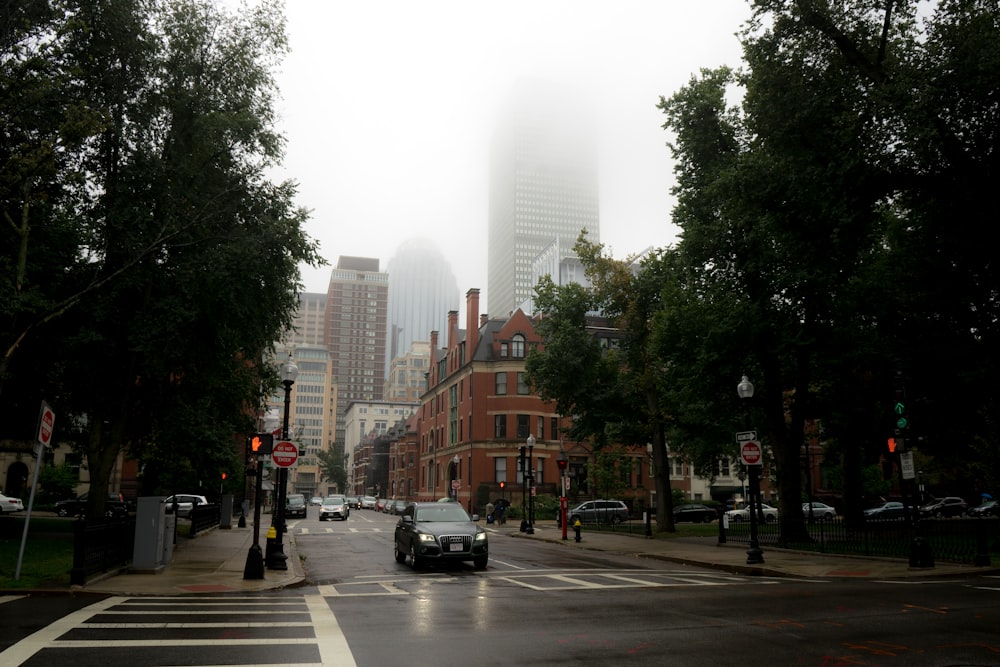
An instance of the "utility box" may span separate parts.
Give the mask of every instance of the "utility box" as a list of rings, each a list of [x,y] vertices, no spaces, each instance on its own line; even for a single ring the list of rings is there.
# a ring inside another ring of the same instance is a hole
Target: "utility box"
[[[220,511],[220,529],[231,529],[234,506],[234,498],[232,494],[225,494],[221,496]]]
[[[133,557],[132,571],[157,573],[170,564],[173,550],[173,536],[176,519],[172,513],[167,513],[163,497],[141,497],[137,499],[136,516],[136,527]]]

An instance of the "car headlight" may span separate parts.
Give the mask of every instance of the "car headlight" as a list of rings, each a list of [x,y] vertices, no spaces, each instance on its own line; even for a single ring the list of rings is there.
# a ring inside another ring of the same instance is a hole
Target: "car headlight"
[[[420,541],[423,542],[435,542],[435,537],[431,534],[427,534],[424,533],[420,534]]]
[[[478,532],[475,536],[475,542],[486,542],[487,540],[487,533],[483,532]]]

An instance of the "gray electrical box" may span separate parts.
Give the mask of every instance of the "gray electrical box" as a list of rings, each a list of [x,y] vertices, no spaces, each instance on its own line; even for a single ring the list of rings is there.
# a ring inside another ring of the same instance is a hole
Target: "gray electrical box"
[[[136,526],[132,571],[157,573],[171,563],[173,549],[173,536],[176,518],[172,513],[167,513],[163,497],[141,497],[137,499]]]

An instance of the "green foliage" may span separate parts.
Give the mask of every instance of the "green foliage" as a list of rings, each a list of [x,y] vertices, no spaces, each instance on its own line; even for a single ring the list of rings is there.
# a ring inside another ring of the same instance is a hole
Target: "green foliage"
[[[51,504],[64,499],[74,497],[75,488],[79,482],[79,476],[77,469],[66,464],[58,466],[43,466],[39,472],[39,496],[37,500],[41,504]]]
[[[342,445],[335,445],[327,450],[321,450],[318,455],[318,460],[322,478],[326,479],[335,484],[337,489],[341,490],[342,492],[348,488],[347,481],[347,473],[345,465],[346,459],[342,450]]]
[[[65,0],[52,4],[49,12],[25,13],[11,25],[19,38],[6,43],[0,79],[0,120],[18,140],[5,143],[0,200],[7,223],[0,232],[0,339],[3,343],[0,389],[12,384],[25,389],[0,404],[0,419],[7,437],[23,437],[42,397],[58,411],[62,438],[76,441],[86,456],[93,490],[105,489],[118,453],[124,449],[142,466],[144,493],[189,486],[194,479],[216,479],[217,471],[240,467],[242,437],[253,430],[256,411],[276,384],[275,371],[263,356],[289,327],[298,302],[299,262],[318,264],[315,244],[301,230],[308,213],[294,205],[295,184],[270,182],[266,171],[282,159],[282,139],[273,131],[275,90],[273,70],[287,48],[280,5],[266,2],[235,16],[209,0],[172,2]],[[100,513],[103,494],[95,491],[89,512]],[[38,55],[25,45],[43,46]]]

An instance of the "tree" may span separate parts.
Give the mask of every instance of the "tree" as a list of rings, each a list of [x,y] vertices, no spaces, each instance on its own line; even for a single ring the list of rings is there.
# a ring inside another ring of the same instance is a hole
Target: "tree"
[[[143,465],[145,492],[182,485],[237,464],[242,437],[253,430],[254,414],[276,383],[275,371],[262,357],[289,326],[297,304],[298,262],[318,263],[315,246],[300,229],[307,214],[294,205],[295,185],[269,183],[265,171],[280,159],[282,140],[273,130],[274,64],[286,48],[283,18],[275,5],[263,4],[237,17],[206,1],[66,2],[53,32],[64,67],[60,72],[83,118],[99,118],[54,181],[72,184],[62,189],[32,227],[65,224],[77,230],[73,257],[51,279],[28,262],[28,277],[50,296],[33,318],[34,337],[20,337],[21,360],[29,350],[47,349],[44,383],[39,386],[79,429],[79,444],[86,454],[92,485],[90,515],[100,516],[112,466],[123,448]],[[26,375],[31,366],[11,363],[10,376]],[[38,242],[30,256],[45,257],[48,248]],[[56,313],[60,327],[43,326]]]
[[[318,454],[318,460],[322,478],[329,480],[339,490],[343,493],[347,491],[348,487],[347,481],[346,458],[343,452],[343,445],[338,446],[336,445],[328,449],[321,450]]]

